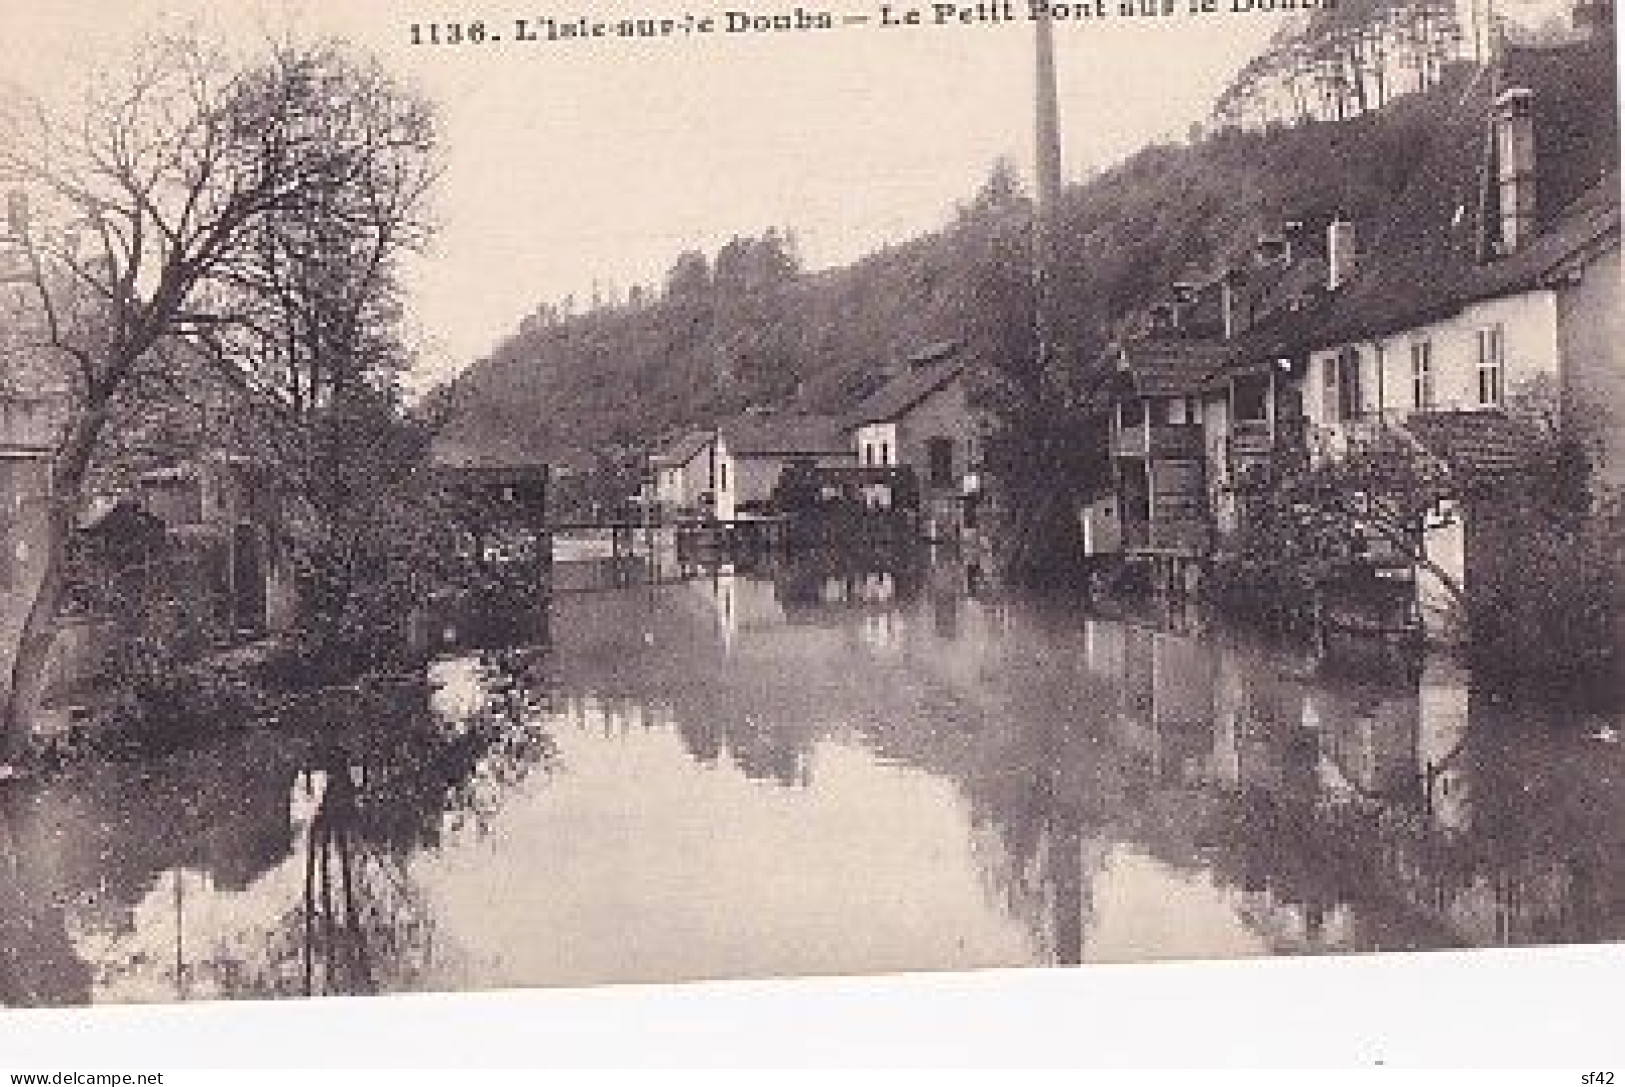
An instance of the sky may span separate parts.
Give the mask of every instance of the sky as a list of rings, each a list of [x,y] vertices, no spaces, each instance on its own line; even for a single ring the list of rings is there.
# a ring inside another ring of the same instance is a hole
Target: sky
[[[691,35],[656,41],[513,41],[515,18],[723,17],[726,10],[793,14],[795,5],[734,0],[592,0],[554,8],[528,0],[465,0],[461,4],[376,0],[124,0],[115,6],[97,0],[0,0],[0,40],[8,43],[4,75],[27,85],[58,89],[93,67],[115,64],[140,34],[186,24],[244,43],[272,28],[347,38],[439,105],[445,174],[434,204],[439,230],[431,249],[407,269],[412,332],[426,377],[446,377],[484,355],[542,302],[591,298],[595,285],[657,284],[674,257],[687,247],[713,251],[732,235],[792,229],[811,269],[839,264],[942,224],[1003,155],[1032,177],[1032,24],[1026,20],[928,25],[884,28],[878,24],[883,0],[829,0],[833,16],[869,16],[869,23],[821,31]],[[1074,179],[1161,137],[1182,138],[1230,76],[1283,22],[1280,14],[1187,15],[1174,16],[1061,21],[1056,27],[1065,174]],[[505,40],[481,45],[411,45],[411,24],[438,11],[484,22]]]

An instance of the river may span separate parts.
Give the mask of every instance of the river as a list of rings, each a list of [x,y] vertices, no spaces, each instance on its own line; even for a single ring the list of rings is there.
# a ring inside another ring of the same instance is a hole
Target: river
[[[664,568],[660,583],[561,567],[547,648],[448,653],[431,668],[432,691],[342,698],[300,729],[234,730],[209,746],[146,761],[90,765],[0,790],[0,1000],[17,1006],[291,996],[1600,941],[1625,935],[1625,720],[1494,695],[1444,659],[1416,668],[1352,646],[1328,659],[1184,620],[1113,617],[1008,597],[953,559],[811,556],[744,567]]]

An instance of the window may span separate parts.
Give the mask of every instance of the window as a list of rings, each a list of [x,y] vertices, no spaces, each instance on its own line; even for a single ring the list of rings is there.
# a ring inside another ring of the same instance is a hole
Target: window
[[[1416,411],[1429,411],[1435,407],[1435,392],[1432,359],[1432,340],[1423,339],[1411,342],[1410,349],[1413,389],[1413,401]]]
[[[1360,359],[1357,349],[1346,348],[1336,356],[1325,360],[1324,371],[1323,410],[1327,419],[1334,422],[1345,422],[1359,417],[1362,412],[1363,400],[1361,385]]]
[[[1496,325],[1478,331],[1478,361],[1477,372],[1479,405],[1486,407],[1497,407],[1501,405],[1503,396],[1504,344],[1504,331],[1502,326]]]
[[[1350,348],[1341,353],[1338,360],[1338,384],[1339,418],[1343,421],[1355,419],[1362,415],[1363,399],[1361,384],[1361,370],[1359,353],[1354,349]]]
[[[1267,419],[1267,401],[1269,389],[1269,379],[1255,376],[1239,377],[1233,387],[1235,418],[1239,421],[1261,422]]]
[[[873,442],[865,442],[863,445],[863,458],[865,466],[873,466],[875,462],[874,455],[875,450]]]
[[[879,454],[878,459],[880,464],[884,466],[891,466],[890,443],[884,441],[879,444]]]
[[[929,481],[932,487],[951,487],[953,483],[953,439],[945,437],[932,437],[926,442]]]
[[[717,488],[720,492],[729,490],[727,463],[719,463],[717,467]]]

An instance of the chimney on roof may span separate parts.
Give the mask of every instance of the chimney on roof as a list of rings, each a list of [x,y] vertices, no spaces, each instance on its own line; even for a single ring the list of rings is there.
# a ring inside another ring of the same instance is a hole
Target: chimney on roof
[[[1220,282],[1222,331],[1224,338],[1229,339],[1245,332],[1251,325],[1251,305],[1246,274],[1241,268],[1232,266],[1226,270]]]
[[[1336,291],[1353,277],[1358,261],[1356,229],[1354,223],[1338,213],[1327,226],[1327,290]]]
[[[1531,90],[1521,87],[1509,87],[1496,98],[1493,117],[1496,194],[1495,252],[1500,255],[1510,254],[1520,249],[1533,236],[1536,220],[1536,153]]]

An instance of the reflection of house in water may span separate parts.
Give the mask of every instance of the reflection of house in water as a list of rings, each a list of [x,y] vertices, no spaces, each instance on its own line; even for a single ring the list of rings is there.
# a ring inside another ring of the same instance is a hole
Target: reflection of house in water
[[[1115,637],[1095,623],[1085,630],[1091,670],[1103,669],[1120,659],[1120,703],[1116,717],[1124,731],[1127,748],[1143,761],[1141,769],[1147,780],[1187,784],[1205,777],[1205,765],[1212,747],[1215,691],[1215,664],[1212,645],[1195,638],[1131,624],[1122,625]]]
[[[1311,706],[1320,734],[1323,785],[1335,794],[1346,791],[1358,796],[1388,800],[1400,804],[1414,803],[1420,796],[1418,766],[1419,719],[1415,687],[1376,677],[1332,677],[1317,688]]]
[[[1468,677],[1458,665],[1447,659],[1434,657],[1424,662],[1418,687],[1417,761],[1422,773],[1425,797],[1431,817],[1437,825],[1455,831],[1467,831],[1471,817],[1471,798],[1463,758],[1471,721]]]
[[[717,632],[726,653],[732,654],[742,633],[782,625],[784,612],[778,601],[772,582],[740,574],[732,564],[723,564],[716,567],[708,577],[703,576],[689,583],[692,591],[701,595],[712,608]]]
[[[1321,733],[1323,784],[1335,794],[1342,791],[1421,808],[1436,826],[1462,832],[1469,828],[1468,787],[1462,755],[1469,731],[1471,690],[1465,670],[1445,658],[1428,658],[1417,675],[1400,681],[1391,676],[1334,677],[1317,687],[1311,706]]]
[[[1264,790],[1302,800],[1315,795],[1316,735],[1306,727],[1309,715],[1306,685],[1283,673],[1274,657],[1243,645],[1221,644],[1217,651],[1217,696],[1213,720],[1214,740],[1209,766],[1214,779],[1232,787]]]
[[[858,643],[869,650],[889,652],[901,650],[908,627],[907,613],[921,596],[927,569],[921,556],[907,553],[853,557],[832,552],[813,552],[784,561],[774,572],[775,593],[782,606],[784,620],[794,625],[852,626]]]

